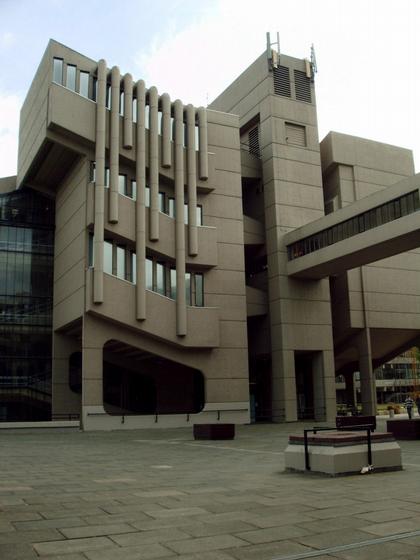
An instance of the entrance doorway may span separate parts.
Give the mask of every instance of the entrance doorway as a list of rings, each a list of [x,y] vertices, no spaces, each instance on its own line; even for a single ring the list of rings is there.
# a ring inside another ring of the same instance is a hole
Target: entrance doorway
[[[305,352],[295,352],[295,365],[296,387],[297,410],[298,420],[314,419],[314,399],[313,376],[313,353]]]

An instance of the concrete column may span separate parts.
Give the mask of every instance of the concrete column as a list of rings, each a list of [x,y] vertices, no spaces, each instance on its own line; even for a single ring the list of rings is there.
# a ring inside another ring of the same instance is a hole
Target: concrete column
[[[124,75],[124,129],[123,144],[124,148],[129,149],[133,148],[133,82],[131,74],[128,73]]]
[[[297,420],[296,378],[295,371],[294,350],[279,350],[272,352],[272,411],[273,421],[278,422],[287,421],[292,422]]]
[[[172,155],[171,150],[171,104],[169,95],[165,92],[161,97],[162,121],[162,166],[166,168],[172,167],[171,166]]]
[[[206,110],[203,106],[198,109],[199,135],[199,178],[202,180],[208,180],[208,142],[207,119],[207,115]]]
[[[95,194],[94,221],[94,259],[93,292],[93,301],[98,304],[103,302],[103,266],[104,244],[104,194],[105,172],[105,144],[106,122],[106,93],[107,69],[105,60],[98,61],[97,90],[96,117],[96,138],[95,151],[96,171]]]
[[[119,139],[120,99],[120,72],[118,67],[114,66],[111,72],[111,105],[110,128],[110,174],[109,197],[109,210],[108,221],[111,223],[118,223],[118,198],[119,176]]]
[[[80,343],[77,340],[58,333],[53,333],[52,364],[52,412],[53,416],[57,414],[80,414],[81,410],[81,395],[71,390],[69,383],[69,358],[75,352],[81,351]]]
[[[187,332],[186,293],[185,292],[185,272],[186,268],[185,261],[185,237],[184,214],[184,170],[183,137],[183,106],[181,100],[176,100],[174,105],[175,113],[175,233],[176,255],[176,277],[177,281],[176,294],[176,312],[177,336],[185,336]]]
[[[100,338],[95,331],[95,323],[89,317],[85,317],[83,322],[82,341],[82,407],[103,407],[103,345]]]
[[[158,92],[154,86],[149,89],[150,124],[149,133],[149,175],[150,197],[149,232],[149,239],[156,242],[159,238],[159,173],[158,150]]]
[[[318,421],[334,421],[336,416],[336,402],[335,379],[335,371],[333,350],[316,352],[313,357],[312,363],[313,383],[314,405],[314,418]]]
[[[197,195],[196,172],[195,130],[195,109],[191,104],[187,106],[187,162],[188,170],[187,175],[188,197],[188,248],[190,256],[196,256],[198,252],[197,215],[196,209],[197,207]]]
[[[145,128],[145,84],[143,80],[137,81],[137,120],[136,131],[137,135],[136,142],[136,184],[137,188],[136,209],[136,314],[137,320],[142,320],[146,319],[146,285],[145,278],[146,272],[145,268],[146,256],[146,227],[145,204],[146,170],[146,151]]]
[[[362,414],[367,415],[376,415],[377,406],[376,401],[376,387],[372,363],[372,358],[370,334],[370,328],[366,328],[361,331],[358,339],[359,361],[360,381],[362,410]]]
[[[345,389],[346,401],[348,406],[352,407],[356,406],[357,402],[355,389],[354,376],[354,372],[349,372],[344,375],[345,381]]]

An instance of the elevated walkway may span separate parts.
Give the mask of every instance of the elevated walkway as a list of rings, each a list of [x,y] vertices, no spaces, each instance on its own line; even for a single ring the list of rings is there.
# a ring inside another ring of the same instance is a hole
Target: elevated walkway
[[[357,201],[335,212],[287,234],[284,239],[288,252],[287,272],[291,277],[314,279],[337,275],[351,269],[413,249],[420,245],[420,199],[419,195],[420,173],[363,199]]]

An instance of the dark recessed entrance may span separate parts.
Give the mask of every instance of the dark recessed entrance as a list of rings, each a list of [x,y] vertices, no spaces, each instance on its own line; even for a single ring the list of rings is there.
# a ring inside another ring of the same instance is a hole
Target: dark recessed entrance
[[[197,413],[201,411],[204,405],[204,377],[200,371],[184,365],[126,345],[117,341],[110,341],[104,346],[103,359],[103,397],[105,410],[110,414],[180,414]]]

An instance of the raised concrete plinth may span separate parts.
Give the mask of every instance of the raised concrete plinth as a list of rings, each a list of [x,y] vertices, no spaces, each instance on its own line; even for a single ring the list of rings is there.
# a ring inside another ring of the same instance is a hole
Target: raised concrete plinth
[[[324,473],[333,476],[360,473],[362,468],[368,465],[367,435],[363,432],[354,432],[333,431],[314,434],[308,434],[308,442],[310,472]],[[373,471],[402,470],[401,450],[391,433],[375,433],[371,435],[372,447],[372,459]],[[289,443],[285,451],[285,464],[286,470],[306,472],[305,464],[304,435],[290,435]]]
[[[403,419],[387,420],[387,431],[393,434],[396,439],[407,440],[415,440],[420,439],[420,417],[415,419]]]

